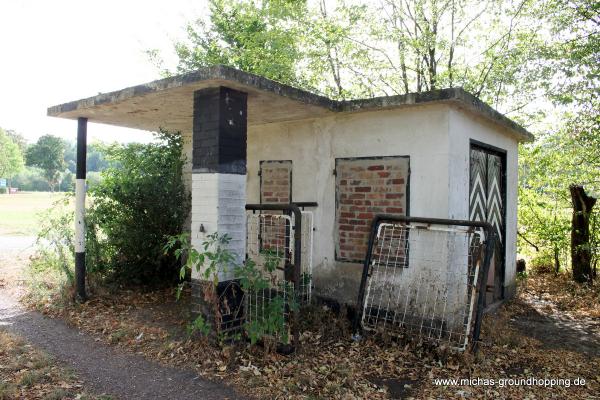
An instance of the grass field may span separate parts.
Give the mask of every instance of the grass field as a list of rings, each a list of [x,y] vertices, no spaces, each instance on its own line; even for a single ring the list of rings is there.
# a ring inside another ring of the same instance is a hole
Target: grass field
[[[62,193],[36,192],[24,192],[10,195],[6,194],[0,194],[0,235],[20,235],[31,236],[36,235],[39,224],[40,213],[45,210],[51,207],[53,202],[65,195]]]

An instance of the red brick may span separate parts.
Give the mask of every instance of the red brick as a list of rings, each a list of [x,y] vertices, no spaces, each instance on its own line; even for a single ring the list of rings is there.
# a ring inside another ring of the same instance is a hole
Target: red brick
[[[358,214],[357,218],[362,219],[373,219],[374,215],[373,213],[365,212],[366,213],[362,213]]]
[[[366,207],[356,206],[351,206],[350,209],[350,211],[358,212],[362,212],[366,211]]]
[[[355,192],[360,193],[371,192],[372,188],[370,187],[362,186],[364,187],[357,187],[355,188]]]
[[[403,194],[401,193],[387,193],[385,196],[385,198],[390,199],[399,199],[403,197]]]
[[[386,178],[390,176],[392,174],[389,172],[378,172],[379,177]]]
[[[382,165],[373,165],[368,167],[368,170],[373,171],[377,171],[384,170],[384,166]]]
[[[387,209],[386,207],[386,212],[389,213],[396,213],[401,214],[403,213],[403,209],[402,208],[394,207],[388,207]]]

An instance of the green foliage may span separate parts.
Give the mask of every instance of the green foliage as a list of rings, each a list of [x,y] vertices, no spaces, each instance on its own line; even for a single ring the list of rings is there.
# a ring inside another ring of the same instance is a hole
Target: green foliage
[[[88,143],[86,151],[86,170],[89,177],[89,172],[100,172],[107,168],[109,164],[104,153],[105,144],[101,142],[91,142],[93,143]],[[76,173],[76,163],[77,145],[75,141],[67,144],[64,157],[68,170],[74,174]]]
[[[484,0],[431,1],[427,0],[381,0],[374,4],[363,0],[301,1],[297,2],[268,0],[212,0],[209,15],[187,25],[188,40],[174,47],[179,60],[176,71],[180,73],[215,64],[225,64],[337,99],[403,94],[460,85],[527,127],[540,138],[535,144],[525,146],[520,150],[519,227],[519,245],[521,251],[531,256],[541,252],[552,254],[554,260],[564,266],[568,264],[571,206],[568,194],[568,185],[579,184],[596,197],[600,194],[600,10],[597,2],[589,0]],[[596,223],[592,228],[592,247],[597,249],[600,235]],[[598,221],[597,206],[591,220]]]
[[[29,146],[26,153],[26,165],[37,167],[43,170],[45,179],[53,192],[58,183],[62,172],[67,168],[64,159],[65,149],[66,145],[64,141],[58,137],[51,135],[44,135],[39,138],[37,142]]]
[[[23,155],[17,142],[0,127],[0,178],[11,178],[19,172],[23,168],[24,164]]]
[[[109,145],[104,150],[111,166],[102,172],[102,180],[89,189],[93,202],[88,212],[89,247],[97,248],[96,257],[92,262],[97,269],[124,283],[133,284],[163,284],[176,280],[178,268],[176,257],[172,252],[163,253],[164,238],[179,233],[189,213],[190,201],[183,179],[182,139],[180,134],[162,131],[155,134],[158,141],[146,144]]]
[[[14,177],[11,182],[12,186],[17,187],[21,190],[26,191],[50,191],[51,189],[44,175],[44,171],[40,168],[27,166],[16,175]],[[61,182],[61,189],[64,187]]]
[[[181,62],[177,68],[178,72],[193,70],[201,67],[219,64],[227,65],[276,80],[286,82],[296,82],[296,64],[301,59],[297,40],[299,28],[296,20],[305,12],[305,0],[270,0],[234,2],[223,0],[210,0],[209,5],[211,13],[210,21],[197,20],[187,26],[188,42],[178,42],[174,48]]]
[[[38,232],[36,244],[36,252],[29,266],[29,299],[35,303],[43,302],[52,295],[61,291],[66,300],[66,295],[74,284],[74,213],[71,195],[67,195],[54,202],[52,207],[40,215],[40,228]]]
[[[270,283],[275,282],[275,272],[281,261],[281,257],[275,253],[265,254],[264,270],[259,269],[254,261],[249,259],[242,265],[238,264],[234,255],[228,248],[231,238],[226,234],[220,235],[216,233],[209,234],[203,242],[199,251],[190,242],[189,234],[185,233],[169,237],[164,247],[165,252],[172,251],[178,259],[186,260],[180,270],[180,278],[183,282],[190,270],[196,270],[206,280],[212,282],[216,290],[219,281],[218,274],[233,271],[247,297],[258,299],[250,303],[248,314],[257,316],[245,322],[244,329],[252,344],[266,337],[279,339],[284,343],[289,343],[289,333],[285,314],[287,310],[294,312],[298,311],[299,304],[294,294],[293,285],[288,282],[278,283],[274,289]],[[198,331],[205,335],[209,334],[212,329],[201,314],[187,327],[190,333]],[[177,293],[178,299],[183,286],[182,282]],[[252,295],[260,292],[259,296]]]
[[[207,323],[202,315],[198,315],[187,327],[187,331],[190,336],[197,332],[205,336],[209,335],[211,331],[211,327],[209,323]]]

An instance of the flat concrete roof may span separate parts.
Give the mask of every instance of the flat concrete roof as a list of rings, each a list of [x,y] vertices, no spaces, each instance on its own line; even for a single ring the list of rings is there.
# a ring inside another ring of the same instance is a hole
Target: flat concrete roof
[[[225,86],[248,93],[248,125],[316,118],[341,113],[382,110],[434,103],[447,103],[475,114],[512,134],[520,141],[532,141],[535,137],[524,128],[461,88],[453,88],[403,95],[344,101],[337,101],[229,67],[218,65],[163,79],[50,107],[47,111],[48,116],[71,119],[86,117],[89,121],[146,130],[155,131],[159,128],[189,132],[192,128],[193,106],[193,92],[204,88]]]

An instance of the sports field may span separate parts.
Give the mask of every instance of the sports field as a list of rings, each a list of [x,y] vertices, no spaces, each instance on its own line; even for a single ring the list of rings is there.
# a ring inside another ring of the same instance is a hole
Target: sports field
[[[32,236],[36,234],[39,223],[40,213],[45,210],[51,207],[56,200],[66,195],[62,193],[35,192],[25,192],[14,194],[0,194],[0,235],[5,236],[13,236],[17,235]]]

